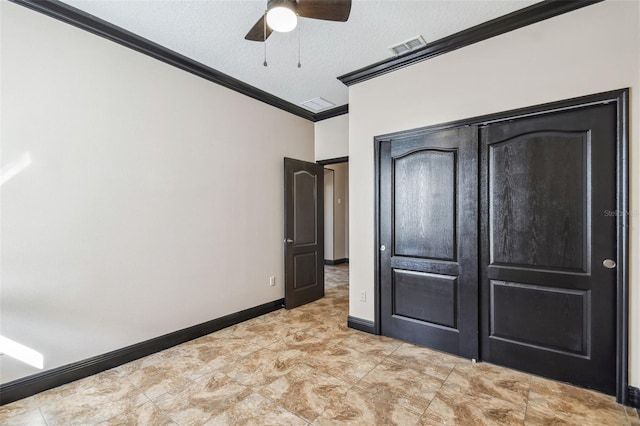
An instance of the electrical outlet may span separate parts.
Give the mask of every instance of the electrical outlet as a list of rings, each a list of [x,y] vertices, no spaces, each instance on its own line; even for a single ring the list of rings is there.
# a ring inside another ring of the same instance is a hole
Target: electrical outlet
[[[362,302],[366,302],[366,291],[362,291],[360,297],[360,301]]]
[[[269,285],[270,287],[274,287],[276,285],[276,281],[275,276],[271,276],[269,280]]]

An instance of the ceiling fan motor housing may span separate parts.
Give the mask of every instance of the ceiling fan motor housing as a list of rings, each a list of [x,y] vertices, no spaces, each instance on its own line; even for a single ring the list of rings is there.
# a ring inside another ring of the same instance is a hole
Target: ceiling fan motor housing
[[[295,13],[297,14],[296,11],[296,1],[294,0],[268,0],[267,5],[267,10],[271,10],[272,8],[279,7],[286,7],[290,9]]]

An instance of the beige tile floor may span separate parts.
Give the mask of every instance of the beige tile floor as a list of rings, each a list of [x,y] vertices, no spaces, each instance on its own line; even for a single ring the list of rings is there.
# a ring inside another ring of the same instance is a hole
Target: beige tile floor
[[[608,396],[488,364],[473,364],[467,360],[388,338],[366,334],[346,328],[348,306],[348,267],[327,267],[326,298],[290,311],[280,310],[85,379],[0,407],[0,425],[226,425],[231,424],[254,425],[439,425],[640,425],[636,411],[617,404]]]

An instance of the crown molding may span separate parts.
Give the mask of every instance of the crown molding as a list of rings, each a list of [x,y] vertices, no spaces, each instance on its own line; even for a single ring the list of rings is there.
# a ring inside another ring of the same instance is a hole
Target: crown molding
[[[413,64],[424,61],[455,50],[538,22],[597,3],[604,0],[546,0],[528,7],[497,18],[448,36],[428,44],[422,48],[401,56],[384,60],[343,75],[337,78],[343,83],[348,86],[362,82]]]
[[[314,114],[314,120],[315,122],[324,120],[338,116],[343,115],[348,113],[348,104],[340,106],[321,112]]]
[[[299,106],[248,84],[169,49],[85,12],[57,0],[8,0],[14,3],[25,7],[112,41],[217,84],[310,121],[316,122],[348,113],[348,103],[320,113],[314,113]],[[403,56],[391,58],[338,77],[340,81],[349,86],[410,65],[525,26],[599,2],[604,0],[547,0],[468,29],[428,44],[423,48]]]
[[[78,9],[57,0],[8,0],[14,3],[25,7],[99,36],[151,57],[232,90],[280,109],[308,120],[315,122],[317,114],[303,108],[232,77],[151,41]]]

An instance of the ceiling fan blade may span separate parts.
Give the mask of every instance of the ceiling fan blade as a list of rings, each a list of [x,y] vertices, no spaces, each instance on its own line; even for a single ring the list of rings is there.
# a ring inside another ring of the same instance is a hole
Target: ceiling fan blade
[[[269,37],[272,32],[271,28],[267,24],[266,29],[266,38],[265,35],[265,15],[263,15],[247,34],[245,37],[246,40],[254,41],[263,42]]]
[[[351,7],[351,0],[297,0],[296,10],[298,15],[302,17],[324,20],[346,22],[349,18]]]

